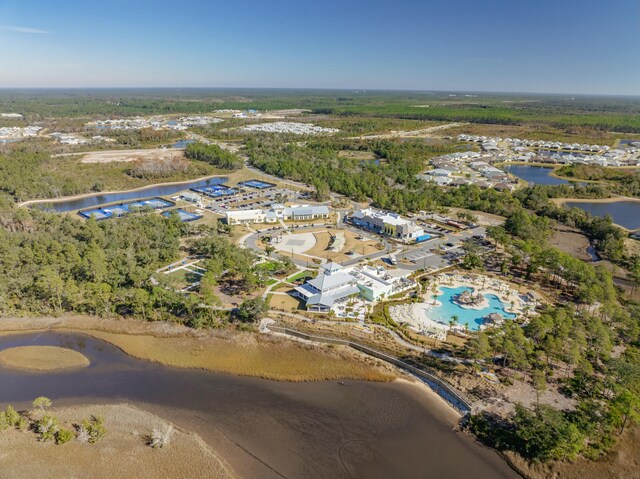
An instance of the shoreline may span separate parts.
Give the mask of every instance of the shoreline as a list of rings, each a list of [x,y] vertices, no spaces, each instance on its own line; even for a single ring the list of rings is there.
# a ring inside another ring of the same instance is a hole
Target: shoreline
[[[38,440],[36,434],[18,431],[13,428],[4,431],[0,439],[5,456],[2,469],[17,478],[40,477],[83,477],[89,467],[93,470],[92,477],[107,479],[113,477],[136,477],[138,469],[144,466],[145,474],[141,477],[157,477],[168,474],[173,477],[183,476],[223,479],[237,477],[235,471],[218,450],[219,444],[210,444],[193,430],[193,424],[176,424],[168,414],[160,414],[144,403],[136,401],[106,401],[97,397],[79,401],[59,400],[49,412],[59,419],[62,426],[70,429],[82,419],[94,415],[104,417],[107,431],[105,437],[95,445],[88,446],[75,440],[63,445],[51,445]],[[153,430],[172,430],[171,438],[167,446],[160,449],[151,448],[146,437]],[[21,403],[13,403],[19,410]],[[27,409],[31,405],[24,404]]]
[[[623,196],[617,196],[613,197],[597,199],[591,198],[592,199],[569,198],[552,198],[551,201],[557,204],[565,204],[568,202],[593,203],[606,203],[629,202],[640,202],[640,198],[636,198]]]
[[[76,195],[68,196],[52,199],[37,199],[27,200],[16,204],[17,208],[34,204],[51,203],[60,203],[104,195],[115,194],[121,194],[132,193],[162,186],[172,186],[186,184],[194,182],[203,181],[214,178],[226,177],[230,174],[220,174],[218,175],[210,175],[194,179],[162,183],[157,183],[140,187],[127,190],[117,190],[92,193],[87,193]]]
[[[579,203],[607,204],[628,202],[635,203],[640,203],[640,198],[637,198],[621,196],[599,199],[589,199],[567,198],[554,198],[549,201],[551,201],[558,206],[563,206],[568,208],[570,207],[566,204],[572,202]],[[629,233],[636,231],[638,229],[630,229],[613,221],[613,225],[623,230],[624,232]],[[580,208],[576,206],[571,206],[574,207]]]
[[[42,317],[38,318],[0,318],[0,337],[48,332],[57,333],[79,334],[107,342],[133,358],[179,369],[198,369],[216,373],[286,382],[311,382],[349,379],[385,383],[399,376],[397,370],[383,362],[373,365],[367,360],[367,356],[347,348],[339,349],[321,346],[310,350],[287,339],[255,333],[242,333],[231,331],[203,331],[166,323],[149,323],[128,319],[107,319],[88,317],[67,317],[59,318]]]
[[[397,374],[392,381],[377,382],[360,379],[338,383],[334,380],[306,381],[306,386],[292,381],[266,381],[258,383],[269,394],[275,394],[283,398],[295,398],[296,404],[304,404],[314,410],[324,404],[329,397],[342,397],[346,392],[349,399],[353,393],[357,399],[367,400],[373,392],[379,391],[386,404],[370,403],[367,407],[374,411],[385,411],[390,405],[387,395],[394,394],[416,404],[423,413],[416,420],[422,421],[424,427],[433,428],[433,432],[450,432],[454,434],[443,439],[475,457],[482,457],[482,461],[494,472],[500,472],[499,477],[511,477],[509,466],[501,460],[494,450],[478,443],[473,436],[459,432],[459,414],[425,383],[408,376]],[[241,474],[265,464],[264,460],[275,461],[278,453],[273,448],[262,445],[259,440],[245,434],[244,429],[235,422],[223,422],[220,426],[211,427],[211,422],[220,412],[224,418],[228,408],[233,407],[230,403],[217,412],[206,413],[204,421],[201,409],[181,406],[170,401],[166,403],[149,403],[147,399],[133,400],[133,405],[162,418],[171,418],[171,422],[188,431],[201,437],[232,470]],[[73,331],[58,318],[27,318],[24,325],[16,325],[6,319],[0,319],[0,336],[34,333],[45,331],[79,334],[93,337],[90,324],[82,330]],[[54,400],[61,406],[104,404],[104,398],[98,402],[92,396]],[[161,338],[170,338],[180,329],[168,325],[156,331]],[[270,412],[265,412],[269,419],[259,420],[259,424],[272,424],[273,419]],[[294,456],[291,462],[280,463],[281,467],[296,467],[297,461]],[[207,336],[196,332],[188,336],[199,341]],[[286,431],[275,430],[270,436],[282,438]],[[403,439],[409,454],[413,454],[410,441]],[[341,402],[334,402],[333,411],[342,410]],[[448,470],[447,462],[442,462],[438,467]],[[305,351],[308,356],[316,349],[307,347]],[[333,451],[335,447],[325,443],[325,449]],[[247,381],[260,380],[260,377],[246,377]],[[397,420],[404,420],[407,414],[401,413]],[[257,412],[263,413],[263,406],[257,406]],[[99,335],[97,339],[109,341]],[[128,351],[120,348],[125,354],[130,355]],[[322,367],[316,362],[314,367]],[[386,439],[396,438],[392,435]],[[350,450],[351,455],[357,451]]]

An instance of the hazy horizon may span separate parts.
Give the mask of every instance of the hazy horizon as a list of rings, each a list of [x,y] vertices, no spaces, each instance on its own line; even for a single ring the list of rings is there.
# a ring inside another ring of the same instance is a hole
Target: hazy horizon
[[[430,95],[442,95],[447,94],[493,96],[516,96],[549,97],[556,96],[582,98],[606,97],[625,98],[640,98],[640,94],[577,93],[573,92],[547,92],[463,90],[407,89],[380,88],[362,89],[345,87],[339,88],[301,87],[270,87],[204,86],[200,87],[182,86],[150,86],[35,86],[31,87],[9,86],[0,86],[0,92],[58,92],[93,91],[106,92],[110,91],[155,92],[171,93],[173,95],[192,91],[261,92],[330,92],[362,94],[398,93],[403,94]]]
[[[104,0],[98,9],[78,0],[63,0],[54,4],[45,0],[0,1],[0,62],[5,66],[0,73],[0,88],[247,88],[421,91],[640,96],[640,61],[633,47],[640,43],[640,33],[635,19],[640,17],[640,2],[633,0],[582,0],[519,2],[488,0],[480,6],[472,0],[432,0],[418,3],[407,0],[355,0],[347,3],[329,0],[317,5],[280,0],[269,2],[248,0],[239,5],[221,1],[187,0],[178,6],[168,0],[141,0],[131,3],[120,0]]]

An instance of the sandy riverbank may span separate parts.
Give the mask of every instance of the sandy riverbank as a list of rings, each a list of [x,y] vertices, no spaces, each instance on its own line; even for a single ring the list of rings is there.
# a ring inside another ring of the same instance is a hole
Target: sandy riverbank
[[[123,397],[141,409],[170,420],[185,430],[197,434],[242,477],[278,478],[285,477],[365,477],[373,479],[390,477],[423,478],[426,473],[439,477],[517,477],[494,452],[477,444],[469,435],[453,432],[459,418],[440,398],[420,384],[403,381],[376,382],[351,380],[303,382],[274,381],[165,367],[132,358],[115,347],[86,336],[55,332],[51,333],[0,337],[0,348],[31,344],[66,344],[85,353],[93,365],[63,376],[43,375],[35,383],[30,375],[0,369],[0,382],[11,387],[0,388],[0,405],[13,404],[20,408],[28,408],[33,397],[44,394],[57,404],[68,407],[122,402]],[[187,477],[180,473],[169,477]]]
[[[599,199],[591,199],[569,198],[554,198],[550,200],[556,204],[561,205],[570,202],[593,203],[604,203],[631,202],[640,202],[640,198],[636,198],[623,196],[615,196],[615,197]]]
[[[85,334],[111,343],[131,356],[173,367],[202,369],[222,373],[284,381],[314,381],[344,379],[353,379],[375,381],[389,381],[398,375],[392,367],[347,348],[326,346],[314,347],[289,341],[283,338],[224,330],[195,330],[178,325],[121,319],[104,319],[93,317],[68,316],[59,318],[0,318],[0,335],[17,334],[45,331],[55,331]]]
[[[39,442],[34,432],[23,432],[12,429],[0,433],[0,479],[24,479],[52,477],[106,479],[126,477],[144,479],[179,477],[202,478],[229,478],[234,476],[227,464],[197,435],[174,426],[169,445],[160,449],[153,449],[147,445],[145,436],[151,433],[154,428],[164,431],[172,425],[162,418],[129,404],[114,405],[93,405],[56,408],[51,411],[65,427],[72,428],[72,424],[92,415],[98,415],[104,418],[107,435],[96,444],[81,444],[75,440],[59,446],[49,442]]]
[[[11,348],[0,351],[0,366],[39,372],[49,372],[87,367],[90,365],[89,359],[79,352],[66,348],[49,346],[23,346],[19,347]]]

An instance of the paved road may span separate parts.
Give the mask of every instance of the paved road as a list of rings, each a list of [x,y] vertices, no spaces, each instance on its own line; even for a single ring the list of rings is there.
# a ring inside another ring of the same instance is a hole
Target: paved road
[[[285,234],[303,232],[307,229],[311,228],[324,227],[316,225],[314,226],[311,225],[307,226],[301,226],[297,228],[280,228],[270,231],[264,231],[248,234],[241,238],[239,242],[240,246],[262,252],[258,246],[258,242],[261,236],[268,235],[275,236],[281,233]],[[341,264],[345,266],[352,265],[364,260],[373,260],[385,257],[389,254],[387,249],[391,247],[385,240],[373,235],[368,234],[359,229],[343,224],[341,227],[362,236],[366,239],[384,241],[386,248],[383,250],[374,252],[367,255],[358,255]],[[295,258],[291,258],[295,264],[304,268],[314,266],[311,256],[308,261]]]
[[[396,267],[411,271],[422,269],[438,270],[449,266],[453,263],[441,254],[435,254],[430,250],[441,249],[444,253],[461,251],[461,242],[475,235],[485,235],[485,229],[480,227],[455,233],[446,233],[441,237],[435,238],[419,245],[404,245],[390,241],[383,237],[367,232],[355,227],[342,223],[341,227],[368,239],[382,241],[385,246],[384,250],[373,252],[367,255],[359,255],[340,263],[344,266],[352,266],[364,260],[375,260],[385,258],[393,253],[398,261]],[[240,245],[257,251],[262,251],[258,247],[258,242],[263,235],[277,235],[288,231],[292,233],[303,232],[308,228],[317,227],[309,225],[291,229],[278,228],[272,231],[264,231],[246,235],[240,240]],[[315,266],[308,260],[292,258],[294,264],[303,267]],[[453,244],[453,247],[445,246],[449,243]]]

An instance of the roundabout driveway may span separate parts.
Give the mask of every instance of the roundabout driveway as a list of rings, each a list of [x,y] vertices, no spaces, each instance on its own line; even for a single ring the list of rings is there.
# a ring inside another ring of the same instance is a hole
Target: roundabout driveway
[[[307,232],[309,233],[304,233],[285,235],[282,236],[282,240],[272,244],[276,249],[281,251],[292,252],[295,254],[302,254],[314,247],[316,243],[316,239],[313,233]]]

